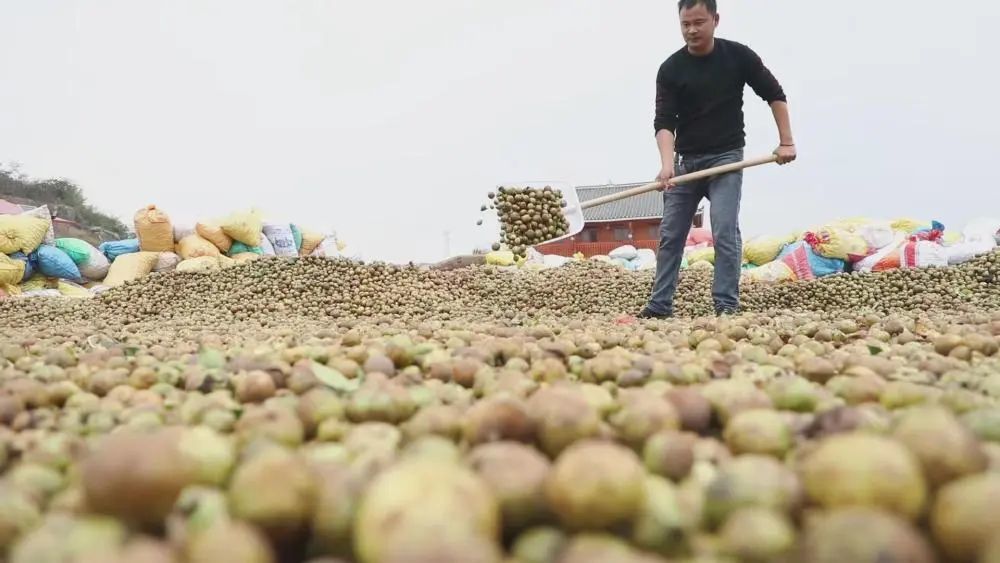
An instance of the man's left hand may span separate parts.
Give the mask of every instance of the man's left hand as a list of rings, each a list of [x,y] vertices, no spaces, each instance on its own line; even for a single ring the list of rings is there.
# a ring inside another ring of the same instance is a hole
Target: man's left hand
[[[782,165],[792,162],[797,158],[797,154],[795,144],[790,145],[779,145],[773,154],[777,155],[777,164]]]

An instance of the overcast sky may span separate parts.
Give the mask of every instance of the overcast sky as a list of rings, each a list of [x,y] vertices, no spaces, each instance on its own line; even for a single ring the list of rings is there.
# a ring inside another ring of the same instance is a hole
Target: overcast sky
[[[181,224],[255,205],[272,218],[337,233],[367,259],[431,261],[444,258],[446,230],[452,255],[493,241],[495,231],[474,226],[486,193],[498,183],[538,179],[584,184],[649,181],[660,167],[652,132],[654,81],[658,65],[682,44],[673,0],[352,0],[0,0],[0,162],[17,161],[31,177],[65,177],[78,183],[93,204],[130,222],[136,208],[155,202]],[[956,227],[983,214],[1000,215],[1000,173],[991,169],[1000,157],[997,63],[1000,49],[986,34],[998,30],[1000,3],[979,0],[948,7],[939,2],[899,0],[848,3],[793,0],[720,0],[720,36],[744,42],[756,50],[782,83],[788,95],[801,160],[787,167],[766,166],[745,173],[742,221],[744,236],[791,230],[840,216],[918,216]],[[748,156],[770,153],[778,141],[768,107],[747,90]]]

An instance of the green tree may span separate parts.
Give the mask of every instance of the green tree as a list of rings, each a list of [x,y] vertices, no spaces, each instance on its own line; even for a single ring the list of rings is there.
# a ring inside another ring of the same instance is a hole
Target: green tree
[[[31,178],[21,172],[19,163],[11,163],[0,167],[0,197],[7,196],[29,200],[39,205],[48,205],[52,208],[70,210],[71,219],[87,227],[99,227],[123,238],[129,233],[126,225],[117,218],[99,211],[87,202],[82,190],[74,183],[63,178],[41,180]]]

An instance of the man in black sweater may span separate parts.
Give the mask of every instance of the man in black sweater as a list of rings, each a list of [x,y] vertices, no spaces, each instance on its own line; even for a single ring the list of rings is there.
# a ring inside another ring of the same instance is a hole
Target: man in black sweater
[[[796,154],[785,96],[781,86],[754,51],[741,43],[714,37],[719,18],[716,0],[681,0],[678,7],[682,31],[686,46],[673,54],[662,64],[657,75],[654,128],[662,164],[657,180],[664,184],[664,212],[660,230],[661,240],[658,251],[656,277],[650,301],[640,314],[639,318],[667,318],[673,314],[673,300],[686,239],[699,204],[704,197],[710,200],[710,217],[715,249],[715,270],[712,294],[717,315],[735,313],[739,307],[739,284],[742,265],[742,243],[738,219],[742,185],[742,172],[735,172],[677,186],[669,182],[675,176],[742,160],[745,141],[743,106],[744,85],[749,85],[772,109],[780,140],[776,153],[779,165],[795,160]]]

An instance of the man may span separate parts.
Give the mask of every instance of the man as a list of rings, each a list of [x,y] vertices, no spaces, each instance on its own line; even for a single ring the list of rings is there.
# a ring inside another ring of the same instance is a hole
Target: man
[[[675,176],[743,160],[745,141],[743,106],[744,85],[749,85],[772,109],[780,140],[775,152],[779,165],[795,160],[796,154],[785,96],[781,86],[754,51],[739,43],[714,36],[720,20],[716,0],[681,0],[678,7],[682,32],[686,45],[668,58],[661,66],[657,75],[654,128],[662,166],[656,180],[664,184],[664,207],[655,281],[650,301],[640,314],[639,318],[667,318],[673,315],[673,301],[685,242],[700,201],[706,197],[710,202],[710,217],[715,249],[715,269],[712,293],[716,314],[733,314],[739,309],[739,285],[742,262],[742,243],[738,220],[742,186],[742,172],[735,172],[677,186],[669,182]]]

